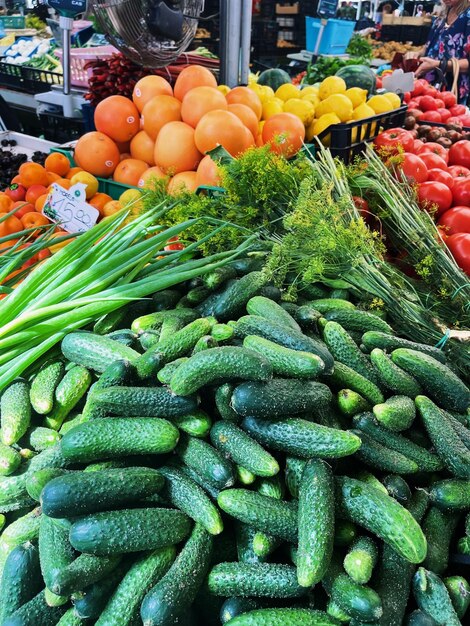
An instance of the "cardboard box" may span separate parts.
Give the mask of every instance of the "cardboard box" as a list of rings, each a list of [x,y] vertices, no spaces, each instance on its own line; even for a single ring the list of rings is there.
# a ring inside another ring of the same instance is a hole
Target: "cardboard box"
[[[276,13],[279,15],[294,15],[299,13],[300,11],[299,2],[295,2],[297,3],[289,4],[281,4],[277,3],[276,6]]]

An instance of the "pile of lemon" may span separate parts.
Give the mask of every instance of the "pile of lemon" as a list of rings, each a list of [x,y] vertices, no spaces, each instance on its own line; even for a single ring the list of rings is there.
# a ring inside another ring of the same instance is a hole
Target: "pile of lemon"
[[[259,85],[253,81],[249,86],[259,95],[263,105],[262,122],[281,112],[289,112],[299,117],[306,127],[306,141],[310,141],[330,126],[336,124],[366,119],[376,115],[386,113],[402,106],[399,96],[394,93],[386,93],[382,95],[374,95],[367,99],[367,91],[358,87],[347,88],[345,81],[341,77],[331,76],[323,80],[319,86],[309,86],[302,89],[290,83],[283,84],[275,92],[269,87]],[[355,132],[365,134],[365,127]]]

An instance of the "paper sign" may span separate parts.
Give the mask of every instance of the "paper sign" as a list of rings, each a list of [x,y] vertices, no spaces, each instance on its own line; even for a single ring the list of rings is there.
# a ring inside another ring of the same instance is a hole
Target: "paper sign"
[[[405,73],[402,69],[397,69],[392,73],[388,75],[383,77],[382,82],[383,88],[389,91],[397,93],[403,93],[412,91],[414,87],[414,72],[409,72]]]
[[[56,184],[51,185],[53,190],[49,195],[44,205],[42,212],[47,218],[54,222],[59,224],[66,231],[70,233],[85,232],[95,225],[99,216],[99,211],[90,205],[86,203],[86,185],[81,183],[77,183],[68,190]]]

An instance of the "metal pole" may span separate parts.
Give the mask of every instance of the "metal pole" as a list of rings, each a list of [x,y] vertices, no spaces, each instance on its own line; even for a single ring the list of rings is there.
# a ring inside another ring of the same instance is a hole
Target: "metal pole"
[[[228,72],[227,71],[226,84],[232,88],[237,85],[239,81],[240,49],[241,26],[242,0],[228,0],[228,37],[227,46],[228,57],[226,60]]]
[[[63,46],[63,57],[62,61],[63,67],[63,91],[64,95],[69,95],[71,92],[71,74],[70,70],[71,62],[71,32],[73,28],[73,18],[61,16],[59,18],[59,25],[62,30],[63,40],[62,44]]]
[[[240,64],[240,80],[241,84],[248,84],[250,68],[251,37],[252,17],[252,0],[243,0],[241,20],[241,41]]]
[[[226,84],[227,68],[227,50],[228,28],[227,20],[228,18],[228,0],[220,0],[219,5],[219,47],[220,69],[220,80],[221,84]]]

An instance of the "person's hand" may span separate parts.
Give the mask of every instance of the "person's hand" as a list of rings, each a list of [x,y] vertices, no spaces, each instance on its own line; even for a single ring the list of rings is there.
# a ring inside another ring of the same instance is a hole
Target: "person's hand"
[[[418,68],[415,72],[416,77],[422,76],[435,69],[440,66],[440,61],[429,57],[421,57],[420,64]]]

